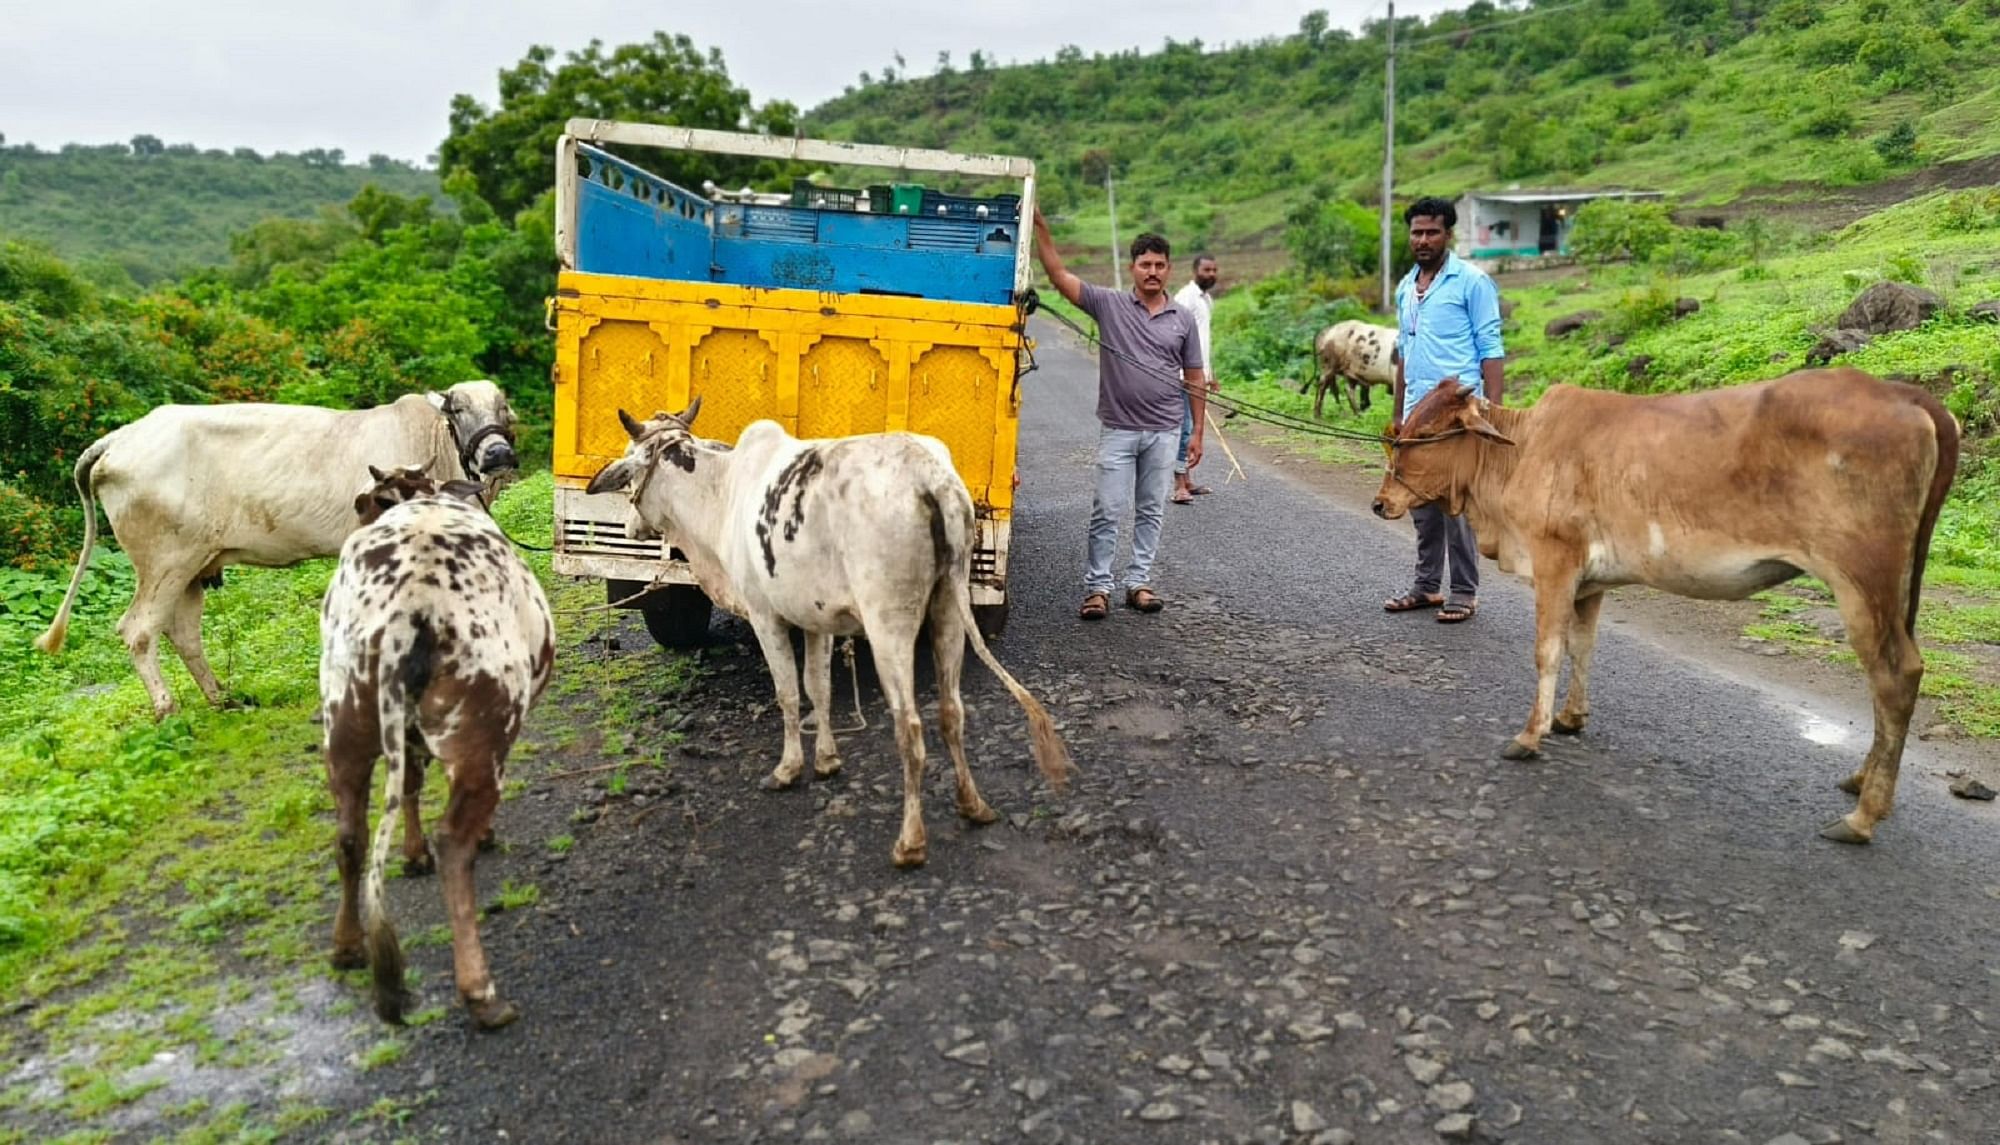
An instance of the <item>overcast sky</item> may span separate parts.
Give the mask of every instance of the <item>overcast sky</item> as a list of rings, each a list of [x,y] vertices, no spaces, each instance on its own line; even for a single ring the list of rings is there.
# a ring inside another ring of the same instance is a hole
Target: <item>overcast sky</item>
[[[743,3],[618,0],[0,0],[0,131],[9,143],[110,142],[145,133],[205,147],[249,146],[264,152],[338,146],[355,162],[373,151],[421,162],[443,138],[450,96],[465,91],[491,104],[498,70],[516,63],[532,43],[569,51],[596,37],[612,45],[647,39],[656,30],[688,34],[701,48],[719,47],[733,79],[760,102],[782,97],[808,109],[903,54],[913,75],[930,73],[942,49],[961,67],[974,48],[1002,62],[1044,59],[1071,42],[1087,51],[1156,50],[1167,37],[1216,45],[1290,33],[1308,10],[1326,9],[1334,26],[1354,28],[1384,12],[1382,0],[1002,0],[765,0]],[[1401,0],[1399,14],[1424,14],[1464,6],[1463,0]]]

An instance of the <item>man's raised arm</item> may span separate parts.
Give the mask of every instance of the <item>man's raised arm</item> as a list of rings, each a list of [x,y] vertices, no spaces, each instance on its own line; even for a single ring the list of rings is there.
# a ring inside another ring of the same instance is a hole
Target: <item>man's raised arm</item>
[[[1035,208],[1033,220],[1034,239],[1039,260],[1050,281],[1064,298],[1073,305],[1082,306],[1083,281],[1065,267],[1058,253],[1046,221],[1039,206]]]

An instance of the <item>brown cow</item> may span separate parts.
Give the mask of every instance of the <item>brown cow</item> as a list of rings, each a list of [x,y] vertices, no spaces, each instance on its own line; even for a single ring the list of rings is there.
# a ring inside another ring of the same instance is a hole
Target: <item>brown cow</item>
[[[1631,582],[1703,599],[1741,599],[1806,572],[1830,586],[1873,693],[1876,734],[1861,768],[1839,786],[1859,798],[1856,810],[1822,830],[1830,840],[1864,844],[1892,804],[1902,749],[1924,668],[1913,634],[1923,569],[1935,520],[1957,467],[1959,428],[1949,413],[1924,390],[1847,369],[1801,371],[1772,381],[1700,393],[1641,397],[1554,385],[1531,411],[1496,408],[1456,381],[1445,382],[1410,412],[1373,508],[1387,519],[1434,500],[1470,517],[1484,554],[1535,584],[1538,691],[1525,729],[1503,753],[1509,758],[1533,758],[1545,733],[1576,734],[1587,722],[1589,666],[1604,589]],[[1566,651],[1573,668],[1563,712],[1554,715],[1557,674]]]

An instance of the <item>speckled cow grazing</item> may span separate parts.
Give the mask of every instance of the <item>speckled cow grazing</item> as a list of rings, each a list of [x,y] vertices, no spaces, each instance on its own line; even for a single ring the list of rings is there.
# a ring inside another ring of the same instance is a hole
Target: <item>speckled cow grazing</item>
[[[1317,386],[1314,405],[1314,418],[1322,417],[1324,399],[1330,387],[1358,413],[1369,409],[1371,386],[1382,386],[1393,394],[1395,367],[1392,355],[1397,335],[1396,330],[1357,320],[1348,320],[1329,326],[1316,337],[1314,349],[1318,367],[1318,377],[1301,387],[1301,391]]]
[[[407,1004],[402,954],[384,902],[384,868],[397,812],[403,810],[406,871],[438,869],[452,933],[456,985],[475,1023],[487,1029],[505,1025],[519,1016],[494,985],[477,934],[473,862],[498,803],[505,759],[528,711],[548,684],[555,654],[551,611],[541,586],[476,499],[477,487],[453,482],[439,490],[418,470],[370,470],[377,483],[354,502],[362,524],[347,540],[321,612],[321,685],[326,766],[338,817],[336,846],[341,885],[332,959],[336,968],[372,967],[376,1011],[384,1020],[400,1024]],[[450,781],[450,799],[437,829],[435,861],[423,839],[416,802],[427,758],[441,759]],[[356,901],[369,790],[377,755],[389,760],[384,813],[373,838],[359,909]]]

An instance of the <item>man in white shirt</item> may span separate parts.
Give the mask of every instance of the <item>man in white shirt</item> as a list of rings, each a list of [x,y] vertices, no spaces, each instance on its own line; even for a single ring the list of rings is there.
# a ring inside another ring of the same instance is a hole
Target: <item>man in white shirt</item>
[[[1173,301],[1193,317],[1200,343],[1203,368],[1203,385],[1210,393],[1218,390],[1212,359],[1211,323],[1213,304],[1210,294],[1217,284],[1219,273],[1218,261],[1209,254],[1199,254],[1193,262],[1193,279],[1176,293]],[[1195,496],[1214,492],[1210,487],[1193,484],[1188,459],[1188,445],[1194,430],[1192,400],[1188,399],[1175,469],[1175,489],[1170,500],[1177,504],[1190,504]]]

